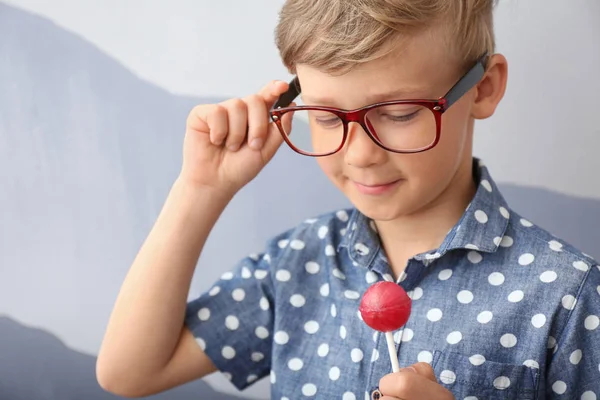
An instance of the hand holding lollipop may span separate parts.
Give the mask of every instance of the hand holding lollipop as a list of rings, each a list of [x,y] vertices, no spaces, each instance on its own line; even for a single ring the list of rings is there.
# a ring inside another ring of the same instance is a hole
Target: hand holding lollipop
[[[385,333],[393,372],[399,372],[399,364],[397,356],[392,332],[405,325],[409,318],[411,310],[411,300],[404,289],[399,285],[393,282],[384,281],[373,284],[364,294],[360,303],[359,310],[364,321],[368,326],[377,331]]]

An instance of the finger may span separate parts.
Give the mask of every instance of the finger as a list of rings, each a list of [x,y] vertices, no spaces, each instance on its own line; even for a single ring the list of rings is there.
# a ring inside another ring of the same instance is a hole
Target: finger
[[[264,99],[258,95],[247,96],[245,101],[248,106],[248,143],[250,147],[256,150],[260,150],[265,142],[269,128],[268,111]]]
[[[267,109],[270,109],[277,100],[281,94],[282,94],[289,88],[289,84],[286,82],[278,80],[274,80],[269,83],[262,88],[258,93],[264,100],[266,104]]]
[[[265,158],[269,160],[275,154],[277,150],[283,142],[283,135],[276,123],[271,123],[269,127],[265,145],[264,148],[264,154]],[[284,114],[280,122],[285,132],[289,133],[291,131],[293,112],[289,112]],[[291,106],[295,105],[293,102]]]
[[[243,100],[235,98],[228,100],[222,104],[226,107],[228,116],[228,126],[229,128],[225,144],[230,151],[234,151],[238,150],[245,140],[247,131],[247,105]]]
[[[430,364],[429,364],[425,362],[421,362],[414,364],[407,368],[412,368],[417,374],[426,378],[433,382],[437,383],[438,382],[433,369]]]
[[[452,394],[442,386],[419,374],[407,368],[398,372],[387,375],[380,380],[379,389],[384,396],[389,396],[406,400],[435,399],[442,400],[453,399]]]
[[[210,139],[211,143],[218,146],[222,144],[227,136],[228,130],[228,121],[227,110],[223,107],[219,105],[214,105],[209,111],[206,116],[206,122],[208,126]]]

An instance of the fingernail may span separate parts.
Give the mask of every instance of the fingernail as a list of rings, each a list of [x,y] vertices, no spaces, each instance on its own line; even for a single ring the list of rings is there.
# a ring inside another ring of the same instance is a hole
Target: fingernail
[[[257,150],[261,149],[263,144],[263,139],[259,138],[254,138],[256,139],[251,140],[250,145],[251,148]]]

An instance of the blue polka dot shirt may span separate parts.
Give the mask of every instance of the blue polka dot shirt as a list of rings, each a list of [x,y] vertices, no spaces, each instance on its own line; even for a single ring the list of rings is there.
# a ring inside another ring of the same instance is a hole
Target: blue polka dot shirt
[[[412,258],[397,281],[412,298],[412,312],[407,324],[393,334],[400,367],[420,362],[430,363],[440,384],[452,392],[457,399],[569,399],[596,400],[600,392],[600,268],[594,260],[520,216],[508,206],[486,167],[476,161],[473,168],[479,189],[460,220],[448,234],[439,248]],[[272,400],[311,399],[372,399],[381,377],[392,372],[385,336],[368,327],[361,319],[358,309],[362,295],[373,282],[394,280],[374,223],[354,208],[319,216],[271,239],[259,253],[248,256],[199,297],[188,303],[186,321],[198,343],[220,371],[240,390],[263,378],[270,379]]]

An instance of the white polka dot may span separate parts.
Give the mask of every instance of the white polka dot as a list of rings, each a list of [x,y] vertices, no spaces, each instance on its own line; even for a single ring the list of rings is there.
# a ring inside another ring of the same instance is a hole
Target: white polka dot
[[[597,329],[600,324],[600,319],[599,317],[594,315],[589,315],[584,321],[584,327],[588,330],[593,330]]]
[[[291,296],[290,301],[291,304],[295,307],[299,308],[304,306],[306,302],[305,297],[299,294],[294,294],[296,295]]]
[[[341,220],[343,222],[347,222],[349,218],[348,214],[345,210],[341,210],[336,213],[337,218]]]
[[[496,237],[493,239],[493,243],[497,246],[499,246],[502,240],[502,238],[500,237]]]
[[[232,292],[232,298],[236,301],[240,302],[244,300],[245,296],[245,291],[242,289],[238,289],[240,288],[236,289]]]
[[[308,397],[312,397],[316,395],[317,391],[317,389],[316,385],[309,383],[304,385],[303,384],[302,391],[303,395]]]
[[[479,247],[473,244],[468,244],[464,247],[467,249],[473,250],[477,250],[478,252],[479,248]]]
[[[481,210],[477,210],[475,213],[475,217],[478,222],[484,224],[488,222],[488,218],[487,214],[483,211]]]
[[[455,344],[459,343],[462,339],[462,333],[458,331],[454,331],[449,334],[446,339],[449,344]]]
[[[270,372],[270,380],[272,384],[275,384],[276,382],[276,375],[274,371],[272,369]]]
[[[255,278],[260,280],[264,279],[268,275],[268,271],[259,269],[256,269],[254,273]]]
[[[252,277],[252,273],[251,272],[247,267],[243,267],[242,270],[241,275],[244,279],[248,279]]]
[[[372,337],[373,335],[373,341],[376,342],[377,342],[379,336],[379,332],[375,331],[374,330]]]
[[[546,271],[540,275],[540,280],[545,283],[549,283],[553,282],[557,279],[557,275],[556,272],[552,271]]]
[[[220,293],[221,289],[219,286],[215,286],[209,291],[210,296],[214,296],[213,297]]]
[[[222,280],[229,280],[233,279],[234,276],[232,272],[225,272],[221,277]]]
[[[553,240],[549,242],[549,248],[554,251],[559,252],[561,252],[563,247],[563,244],[555,240]]]
[[[510,385],[511,383],[509,378],[505,376],[501,376],[496,378],[493,382],[494,387],[497,389],[502,390],[507,389]]]
[[[375,232],[377,232],[378,231],[375,223],[372,219],[369,223],[370,228]]]
[[[518,262],[520,265],[525,266],[530,265],[535,259],[534,255],[529,253],[527,253],[520,256]]]
[[[284,345],[288,343],[289,341],[289,336],[286,332],[282,331],[278,331],[274,336],[274,342],[280,345]]]
[[[293,371],[298,371],[302,369],[304,365],[302,360],[298,358],[294,358],[288,361],[288,368]]]
[[[414,332],[411,328],[407,328],[402,331],[403,333],[401,336],[402,343],[403,342],[408,342],[412,340],[414,336]]]
[[[471,292],[467,290],[463,290],[458,293],[457,298],[458,301],[463,304],[468,304],[472,302],[474,297],[472,292]]]
[[[329,230],[327,226],[321,226],[318,231],[318,236],[320,239],[324,239],[326,236]]]
[[[544,326],[546,322],[546,316],[543,314],[536,314],[536,315],[532,317],[531,321],[532,325],[536,328],[540,328]]]
[[[301,250],[305,248],[305,244],[303,241],[299,240],[294,240],[290,243],[290,247],[295,250]]]
[[[325,297],[329,296],[330,290],[329,284],[327,282],[320,287],[320,294]]]
[[[232,379],[232,375],[231,374],[227,372],[223,372],[222,375],[223,377],[229,381],[233,380]]]
[[[597,398],[596,394],[592,391],[587,391],[583,393],[581,397],[581,400],[597,400]]]
[[[259,259],[259,255],[255,253],[253,253],[248,256],[251,260],[258,261]]]
[[[360,298],[360,294],[358,292],[350,290],[346,290],[344,293],[344,295],[346,298],[351,300],[355,300]]]
[[[468,396],[463,399],[465,400],[478,400],[478,398],[474,396]]]
[[[255,362],[259,362],[263,360],[264,358],[264,354],[259,352],[253,352],[251,355],[251,360]]]
[[[539,365],[536,361],[530,359],[528,360],[527,360],[522,364],[530,368],[539,369]]]
[[[252,374],[247,377],[247,382],[250,383],[251,383],[257,380],[258,379],[257,375],[254,375]]]
[[[356,400],[356,396],[353,393],[349,392],[345,392],[343,395],[342,400]]]
[[[597,287],[597,291],[600,296],[600,285],[598,286]]]
[[[504,207],[500,207],[499,210],[501,214],[505,219],[509,219],[510,218],[510,214],[508,210]]]
[[[579,349],[578,349],[571,353],[569,360],[572,364],[577,365],[581,361],[582,357],[582,351]]]
[[[347,228],[342,228],[344,229],[340,229],[339,234],[340,232],[340,236],[345,236],[347,232]]]
[[[547,342],[547,348],[550,349],[554,348],[556,345],[556,340],[553,336],[549,336]]]
[[[417,287],[412,291],[412,295],[411,300],[418,300],[422,298],[423,294],[423,289],[419,287]]]
[[[269,310],[270,306],[269,302],[266,297],[262,297],[259,302],[260,308],[265,311]]]
[[[336,317],[337,315],[337,309],[335,304],[331,304],[330,311],[332,317]]]
[[[472,251],[468,253],[467,257],[468,259],[471,263],[476,264],[480,263],[483,259],[482,255],[478,252],[476,251]]]
[[[325,248],[325,255],[328,256],[334,256],[336,253],[335,248],[331,245],[327,245]]]
[[[469,357],[469,359],[470,363],[475,366],[479,366],[483,364],[486,360],[484,356],[480,354],[476,354]]]
[[[586,263],[582,261],[576,261],[573,263],[573,267],[581,271],[586,272],[589,270],[590,266]]]
[[[507,248],[511,247],[514,243],[514,239],[512,237],[508,236],[504,236],[499,243],[499,246],[506,248]]]
[[[379,358],[379,351],[377,349],[373,349],[372,355],[371,358],[371,362],[374,362],[378,360]]]
[[[480,183],[487,191],[491,193],[492,191],[492,187],[489,181],[487,180],[482,180]]]
[[[520,290],[518,290],[511,292],[508,296],[508,301],[513,303],[517,303],[524,299],[524,292]]]
[[[376,274],[372,271],[368,271],[365,278],[367,282],[367,283],[371,284],[377,282],[378,280],[378,278]]]
[[[440,381],[445,384],[449,385],[454,383],[456,380],[456,375],[453,371],[447,370],[443,370],[440,374]]]
[[[329,351],[329,345],[324,343],[325,344],[321,344],[318,348],[318,350],[317,352],[320,357],[325,357],[328,355]]]
[[[454,272],[450,269],[444,269],[446,270],[442,270],[438,275],[438,279],[444,281],[448,280],[452,275],[453,273]]]
[[[357,314],[356,312],[358,318],[362,321],[364,321],[364,320],[360,311],[361,310],[357,310]]]
[[[262,326],[260,326],[256,328],[255,333],[258,338],[262,339],[266,339],[269,335],[269,330],[266,328]]]
[[[263,257],[263,260],[268,263],[272,262],[271,261],[271,258],[269,254],[265,254]]]
[[[577,301],[575,297],[571,295],[566,295],[562,298],[561,302],[563,307],[568,310],[573,310],[575,306]]]
[[[334,276],[339,279],[344,280],[346,279],[346,277],[344,273],[338,268],[334,268],[332,272],[333,276]]]
[[[225,323],[226,327],[231,330],[237,330],[239,327],[239,321],[237,317],[233,316],[228,316],[227,318],[226,316]]]
[[[332,367],[329,371],[329,376],[330,380],[335,381],[336,381],[340,378],[341,372],[339,368],[337,367]]]
[[[392,276],[393,275],[388,274],[384,274],[383,276],[384,280],[390,282],[394,282],[394,280]]]
[[[558,394],[563,394],[566,392],[567,386],[565,382],[559,380],[553,383],[552,388],[553,391]]]
[[[305,332],[309,333],[310,334],[315,334],[319,329],[319,325],[317,321],[309,321],[305,323],[304,328]]]
[[[504,275],[498,272],[493,272],[495,273],[490,274],[488,278],[488,282],[492,285],[495,286],[499,286],[503,284],[505,280],[505,279]]]
[[[362,243],[359,243],[355,244],[355,249],[359,254],[364,256],[369,254],[370,253],[370,249],[364,244]]]
[[[490,322],[492,320],[493,316],[492,312],[488,311],[483,311],[485,312],[481,312],[477,317],[477,320],[479,323],[486,324]]]
[[[203,351],[206,350],[206,343],[203,339],[198,337],[198,338],[194,339],[196,340],[196,342]]]
[[[289,242],[290,241],[285,239],[283,240],[278,241],[278,247],[282,249],[286,248],[288,246]]]
[[[436,322],[440,320],[441,320],[443,314],[441,310],[437,308],[436,308],[429,310],[427,313],[427,319],[432,322]]]
[[[531,222],[525,219],[521,219],[520,221],[521,225],[523,225],[525,227],[531,227],[534,225]]]
[[[347,335],[347,331],[345,327],[345,326],[341,325],[339,331],[340,337],[343,339],[345,339]]]
[[[226,346],[222,348],[222,353],[221,351],[222,356],[226,359],[232,359],[234,358],[236,354],[235,350],[231,347],[230,346]]]
[[[505,334],[500,338],[500,342],[502,346],[506,348],[510,348],[514,347],[517,343],[517,339],[515,335],[511,334]]]
[[[198,314],[198,318],[202,321],[207,321],[210,317],[211,313],[209,309],[207,308],[203,308],[199,310]]]
[[[290,280],[291,278],[291,274],[289,271],[285,270],[278,270],[276,274],[276,279],[281,282],[286,282]]]
[[[308,273],[311,274],[317,274],[320,270],[320,265],[317,263],[312,261],[305,263],[305,268]]]
[[[358,362],[363,361],[362,360],[364,356],[362,350],[356,348],[351,351],[351,358],[353,362],[358,363]]]
[[[417,358],[418,362],[432,363],[433,356],[431,352],[427,351],[422,351],[418,354]]]

